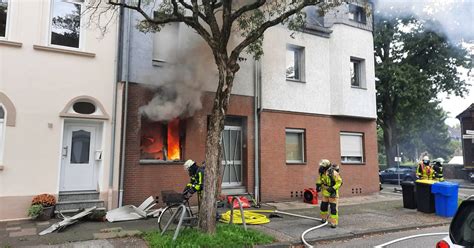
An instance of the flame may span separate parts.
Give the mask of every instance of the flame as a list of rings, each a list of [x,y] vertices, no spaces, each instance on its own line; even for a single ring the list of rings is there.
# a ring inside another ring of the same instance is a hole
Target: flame
[[[176,118],[168,122],[168,128],[167,132],[168,140],[168,160],[180,160],[180,151],[179,130],[179,119]]]
[[[142,132],[140,148],[141,148],[141,159],[152,159],[163,160],[164,158],[163,149],[162,124],[156,125],[156,123],[150,123],[142,122]]]

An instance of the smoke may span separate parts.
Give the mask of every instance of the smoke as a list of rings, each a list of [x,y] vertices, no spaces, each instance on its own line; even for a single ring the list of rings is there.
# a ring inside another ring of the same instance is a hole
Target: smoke
[[[184,118],[192,116],[202,108],[201,96],[203,92],[211,87],[217,82],[217,70],[215,66],[210,48],[206,45],[202,39],[188,30],[179,33],[182,35],[172,34],[175,30],[165,29],[155,34],[165,38],[158,42],[157,49],[160,49],[160,54],[153,57],[165,58],[167,62],[159,62],[159,75],[146,81],[152,82],[152,87],[156,92],[152,100],[146,105],[141,107],[139,110],[142,115],[153,121],[167,121],[177,118]],[[169,33],[164,32],[171,32],[171,37]]]
[[[458,44],[462,41],[474,42],[474,0],[375,0],[375,6],[376,14],[383,15],[414,15],[421,20],[430,21],[437,21],[440,25],[440,27],[432,27],[438,31],[444,33],[453,43]]]

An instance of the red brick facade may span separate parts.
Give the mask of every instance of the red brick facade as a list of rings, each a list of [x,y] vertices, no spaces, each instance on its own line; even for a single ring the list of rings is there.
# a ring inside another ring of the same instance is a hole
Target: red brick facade
[[[124,204],[139,204],[150,195],[155,197],[159,196],[162,200],[161,191],[168,190],[182,191],[189,179],[187,173],[184,171],[182,162],[178,162],[147,164],[140,164],[140,133],[141,117],[138,110],[142,106],[147,104],[153,98],[153,91],[148,88],[131,83],[129,87],[125,157],[124,197]],[[233,95],[230,104],[228,111],[228,115],[242,118],[243,126],[243,152],[243,183],[247,188],[247,192],[253,192],[254,184],[254,154],[253,107],[253,97],[239,96]],[[199,163],[204,160],[205,154],[205,143],[207,127],[207,118],[212,108],[213,93],[205,93],[202,98],[203,108],[192,117],[185,119],[186,127],[183,160],[192,159]]]
[[[378,178],[376,128],[376,120],[344,117],[336,117],[272,111],[263,111],[261,115],[260,152],[260,175],[261,179],[260,190],[262,201],[295,200],[305,188],[314,187],[317,173],[319,159],[326,158],[340,165],[340,131],[363,133],[364,147],[364,165],[345,164],[340,166],[341,174],[344,180],[341,190],[341,196],[373,193],[379,191]],[[140,164],[140,127],[141,117],[138,112],[139,107],[148,103],[154,95],[150,89],[132,83],[129,88],[125,162],[124,204],[139,204],[150,195],[162,197],[160,191],[169,190],[181,191],[188,180],[187,174],[183,169],[182,162],[178,162],[147,164]],[[228,115],[243,118],[243,182],[248,192],[253,193],[254,189],[254,138],[253,97],[232,95]],[[207,118],[212,107],[213,93],[204,93],[203,98],[203,109],[190,118],[185,119],[186,133],[183,160],[192,159],[199,162],[204,161]],[[305,164],[286,164],[285,139],[285,128],[305,129]]]
[[[261,200],[266,201],[289,200],[302,197],[300,193],[306,188],[314,187],[317,176],[318,164],[321,159],[325,158],[334,163],[341,164],[340,153],[340,132],[356,132],[363,133],[365,163],[361,165],[349,164],[340,165],[340,172],[344,181],[341,191],[341,196],[349,196],[355,194],[367,194],[377,192],[379,188],[377,153],[376,124],[375,120],[368,120],[345,117],[337,117],[270,111],[263,111],[261,115],[261,144],[260,148],[261,174]],[[285,128],[305,129],[305,163],[299,164],[286,164],[285,133]]]

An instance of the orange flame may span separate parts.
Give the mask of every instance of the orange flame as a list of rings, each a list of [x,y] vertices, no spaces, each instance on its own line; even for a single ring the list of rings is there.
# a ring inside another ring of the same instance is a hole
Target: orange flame
[[[180,151],[179,130],[179,119],[175,119],[168,122],[168,128],[167,132],[168,140],[168,160],[180,160]]]

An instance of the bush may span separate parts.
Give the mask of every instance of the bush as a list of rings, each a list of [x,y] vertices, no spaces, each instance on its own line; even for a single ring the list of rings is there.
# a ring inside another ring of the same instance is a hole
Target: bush
[[[42,194],[35,196],[32,201],[32,205],[41,205],[42,207],[46,207],[55,206],[56,204],[56,200],[54,196],[49,194]]]
[[[34,204],[28,208],[28,216],[34,219],[35,219],[40,215],[43,210],[43,206],[39,204]]]

